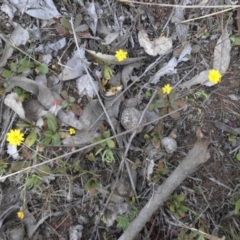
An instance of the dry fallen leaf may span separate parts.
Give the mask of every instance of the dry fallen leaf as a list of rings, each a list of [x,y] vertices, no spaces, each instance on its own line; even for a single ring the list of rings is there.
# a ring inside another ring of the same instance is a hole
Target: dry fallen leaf
[[[125,90],[127,87],[128,82],[130,81],[132,77],[132,73],[135,68],[138,69],[144,64],[140,62],[136,62],[129,64],[123,68],[121,75],[122,82]]]
[[[24,29],[18,24],[14,31],[12,33],[10,37],[10,43],[9,43],[6,41],[7,44],[6,44],[4,52],[0,60],[0,67],[2,67],[6,65],[8,59],[12,56],[14,50],[15,49],[11,47],[11,44],[15,46],[24,45],[26,44],[29,39],[30,36],[28,31]],[[5,39],[5,38],[1,33],[0,36],[4,41]]]
[[[23,108],[22,103],[23,102],[19,101],[19,97],[17,93],[11,92],[13,93],[8,94],[4,100],[4,104],[8,106],[10,108],[15,112],[16,112],[21,119],[25,119],[25,112]]]
[[[174,56],[167,64],[158,71],[156,72],[154,76],[150,78],[150,82],[154,84],[157,84],[159,82],[160,78],[161,77],[165,75],[172,75],[177,73],[177,70],[174,68],[177,66],[178,62],[176,58]]]
[[[142,46],[147,54],[151,55],[152,56],[163,55],[169,52],[172,48],[172,39],[161,36],[157,38],[153,39],[153,41],[149,40],[148,34],[147,34],[145,30],[141,29],[138,34],[138,38],[140,46]]]
[[[190,87],[195,85],[200,84],[207,86],[211,86],[214,85],[214,84],[208,81],[208,78],[209,70],[204,70],[206,71],[203,71],[199,74],[194,77],[190,80],[184,83],[179,85],[180,88],[190,88]]]
[[[64,81],[69,80],[80,77],[83,73],[84,69],[84,65],[82,64],[88,65],[89,63],[85,60],[85,52],[83,48],[80,48],[80,51],[75,51],[72,58],[68,60],[68,61],[65,66],[65,67],[62,72],[63,73],[60,73],[58,77],[62,80]]]
[[[61,15],[57,10],[52,0],[43,0],[45,1],[39,0],[30,1],[20,0],[9,0],[10,3],[17,8],[18,8],[21,13],[21,14],[25,13],[35,18],[41,19],[45,19],[45,20],[54,18]]]
[[[184,24],[178,23],[185,20],[184,13],[185,15],[185,10],[184,8],[180,8],[176,7],[173,15],[171,20],[174,24],[175,23],[176,30],[176,34],[180,42],[183,43],[187,40],[188,32],[189,25],[188,24]],[[188,0],[182,0],[180,4],[181,5],[186,5],[190,3],[190,1]]]
[[[227,27],[226,26],[223,30],[222,34],[218,40],[214,50],[214,57],[213,64],[213,68],[219,71],[222,75],[225,74],[228,68],[230,61],[231,43],[227,29]]]
[[[87,74],[84,75],[77,79],[76,83],[79,94],[80,95],[86,95],[91,98],[93,98],[96,94],[96,89],[97,91],[99,90],[99,86],[98,82],[95,81],[91,78],[91,79],[89,78],[92,77]],[[94,87],[92,85],[91,80],[94,83],[95,87],[95,90]]]

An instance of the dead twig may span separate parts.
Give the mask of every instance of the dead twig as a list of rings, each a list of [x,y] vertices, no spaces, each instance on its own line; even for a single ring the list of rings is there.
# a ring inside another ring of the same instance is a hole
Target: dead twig
[[[197,141],[192,149],[187,156],[172,173],[163,184],[158,187],[156,191],[148,202],[129,226],[125,232],[121,236],[118,240],[133,240],[142,229],[150,218],[157,210],[168,198],[177,187],[190,175],[197,170],[199,165],[205,162],[209,159],[210,155],[208,151],[209,139],[203,136],[200,129],[197,129]]]

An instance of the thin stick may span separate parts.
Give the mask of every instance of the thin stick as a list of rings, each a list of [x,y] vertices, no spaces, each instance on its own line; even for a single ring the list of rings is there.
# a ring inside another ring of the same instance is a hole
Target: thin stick
[[[29,167],[25,168],[13,173],[9,174],[5,176],[1,176],[0,179],[1,180],[5,179],[8,177],[10,177],[27,171],[38,167],[42,165],[50,163],[57,160],[73,154],[98,145],[108,140],[113,139],[116,137],[122,136],[135,130],[141,128],[158,121],[172,114],[180,111],[184,109],[186,107],[181,107],[183,108],[179,108],[179,109],[167,114],[156,119],[147,123],[123,132],[114,136],[108,138],[92,144],[83,147],[79,149],[74,150],[76,151],[66,153],[54,158],[48,160],[44,162],[33,165]],[[80,145],[76,145],[74,146],[78,146]]]
[[[217,5],[213,6],[213,5],[208,6],[194,5],[188,6],[190,5],[182,5],[168,4],[152,3],[140,2],[128,0],[118,0],[119,2],[126,3],[130,3],[144,5],[158,6],[165,7],[169,7],[186,8],[211,8],[209,9],[214,8],[230,8],[234,9],[240,7],[240,5]]]

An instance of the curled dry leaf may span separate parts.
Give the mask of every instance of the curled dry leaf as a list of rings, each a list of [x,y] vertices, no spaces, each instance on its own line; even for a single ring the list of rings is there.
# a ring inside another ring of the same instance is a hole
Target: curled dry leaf
[[[5,98],[4,100],[4,104],[8,106],[10,108],[15,112],[16,112],[21,119],[25,119],[25,112],[23,108],[22,102],[20,100],[19,102],[19,97],[17,93],[11,92],[13,93],[8,94]]]
[[[166,65],[156,72],[154,76],[150,78],[150,82],[154,84],[157,84],[159,82],[160,78],[161,77],[165,75],[172,75],[177,73],[177,70],[174,68],[177,66],[178,62],[176,58],[174,57],[166,64],[168,65]]]
[[[138,38],[140,46],[142,46],[147,54],[151,55],[152,56],[163,55],[169,52],[172,48],[172,39],[161,36],[157,38],[155,38],[152,42],[149,38],[148,35],[145,30],[141,29],[138,34]]]
[[[131,80],[132,74],[132,73],[135,68],[138,69],[144,64],[140,62],[136,62],[132,63],[124,67],[122,71],[121,78],[122,76],[122,82],[125,90],[127,87],[127,85],[130,80]]]
[[[190,60],[189,56],[190,56],[192,49],[191,45],[189,42],[185,44],[184,45],[183,49],[178,59],[178,63],[182,62],[183,61],[185,62]]]

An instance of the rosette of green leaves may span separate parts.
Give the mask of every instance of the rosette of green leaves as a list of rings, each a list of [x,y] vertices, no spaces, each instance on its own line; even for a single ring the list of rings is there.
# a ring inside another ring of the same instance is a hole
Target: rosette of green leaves
[[[102,161],[106,162],[110,164],[115,160],[114,154],[112,150],[114,147],[115,149],[115,142],[113,140],[109,139],[105,141],[100,143],[100,146],[102,147],[98,147],[95,153],[95,155],[101,154],[102,160]],[[110,131],[106,131],[99,137],[95,138],[92,142],[92,143],[96,143],[101,141],[110,137]]]
[[[174,90],[170,92],[171,93],[167,95],[163,93],[162,89],[161,88],[158,92],[156,97],[152,102],[149,107],[149,111],[153,111],[154,110],[159,113],[160,116],[162,116],[165,114],[170,113],[170,116],[175,119],[179,119],[180,115],[180,113],[179,112],[171,113],[174,111],[178,109],[186,104],[184,101],[180,100],[180,95],[175,91]]]
[[[59,146],[61,143],[61,137],[59,132],[58,131],[58,123],[56,118],[53,114],[49,113],[44,117],[46,117],[47,129],[44,133],[43,133],[45,137],[42,139],[40,143],[45,146],[48,145],[52,145]]]

